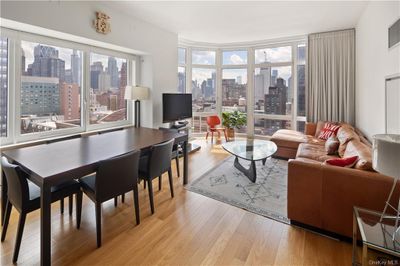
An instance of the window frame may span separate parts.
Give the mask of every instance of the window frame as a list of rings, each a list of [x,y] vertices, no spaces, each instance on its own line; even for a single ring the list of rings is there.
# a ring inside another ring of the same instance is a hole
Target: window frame
[[[131,101],[127,101],[127,119],[122,121],[110,122],[102,124],[89,125],[89,111],[90,75],[90,64],[89,57],[91,52],[118,57],[127,60],[127,84],[135,84],[137,77],[138,61],[138,56],[105,48],[97,47],[62,39],[36,34],[0,27],[1,31],[1,35],[9,39],[9,49],[8,53],[9,59],[8,69],[9,73],[8,100],[8,116],[7,120],[8,124],[7,128],[8,130],[7,137],[0,140],[2,145],[7,145],[58,137],[82,133],[97,130],[133,125],[133,110]],[[21,74],[22,76],[21,65],[21,41],[33,42],[47,45],[70,49],[75,49],[82,52],[82,79],[80,91],[81,111],[81,125],[77,127],[30,133],[21,134]]]
[[[178,46],[178,76],[179,74],[179,69],[180,67],[184,68],[185,80],[183,91],[180,93],[187,93],[187,81],[188,77],[187,73],[188,69],[187,64],[188,66],[188,49],[186,47]],[[181,63],[179,60],[179,49],[184,49],[185,51],[185,59],[184,63]],[[178,77],[178,82],[177,87],[179,93],[179,79]]]

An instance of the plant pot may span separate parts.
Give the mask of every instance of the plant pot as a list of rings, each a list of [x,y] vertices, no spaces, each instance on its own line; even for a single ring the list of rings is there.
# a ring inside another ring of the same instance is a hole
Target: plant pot
[[[228,139],[235,139],[235,133],[234,128],[227,128],[227,133]]]

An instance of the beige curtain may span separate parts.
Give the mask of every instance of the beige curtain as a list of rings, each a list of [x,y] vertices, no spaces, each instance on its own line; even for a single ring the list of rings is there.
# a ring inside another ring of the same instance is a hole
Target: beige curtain
[[[324,121],[340,121],[354,124],[355,114],[355,33],[354,29],[348,30],[311,34],[308,41],[308,75],[307,98],[307,118],[309,122]]]

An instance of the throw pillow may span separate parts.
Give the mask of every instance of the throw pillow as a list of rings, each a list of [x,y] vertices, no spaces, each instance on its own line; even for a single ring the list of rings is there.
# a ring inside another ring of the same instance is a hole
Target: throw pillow
[[[353,157],[341,158],[329,159],[324,162],[324,164],[328,164],[329,165],[342,167],[351,168],[355,165],[358,160],[358,156],[351,156]]]
[[[320,139],[326,140],[330,137],[332,136],[336,136],[337,133],[340,127],[340,125],[332,124],[334,123],[327,123],[329,122],[325,123],[324,127],[321,131],[318,137]]]
[[[336,136],[332,136],[328,138],[328,139],[325,143],[325,150],[328,156],[329,155],[336,155],[338,152],[338,150],[340,143]]]

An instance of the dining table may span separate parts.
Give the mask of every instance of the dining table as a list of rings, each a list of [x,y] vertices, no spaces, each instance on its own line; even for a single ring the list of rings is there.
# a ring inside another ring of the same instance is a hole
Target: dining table
[[[51,143],[11,149],[2,152],[2,156],[4,156],[11,162],[18,165],[28,174],[31,181],[40,187],[41,194],[40,201],[41,206],[40,211],[40,265],[51,265],[51,188],[64,182],[82,177],[95,172],[98,166],[98,162],[136,150],[140,150],[144,153],[154,145],[173,139],[175,144],[180,144],[182,148],[183,166],[183,185],[187,184],[188,180],[188,134],[170,130],[163,130],[141,127],[131,127],[125,129],[107,133],[88,136]],[[4,173],[2,173],[1,200],[1,216],[3,219],[7,195],[7,187]]]

